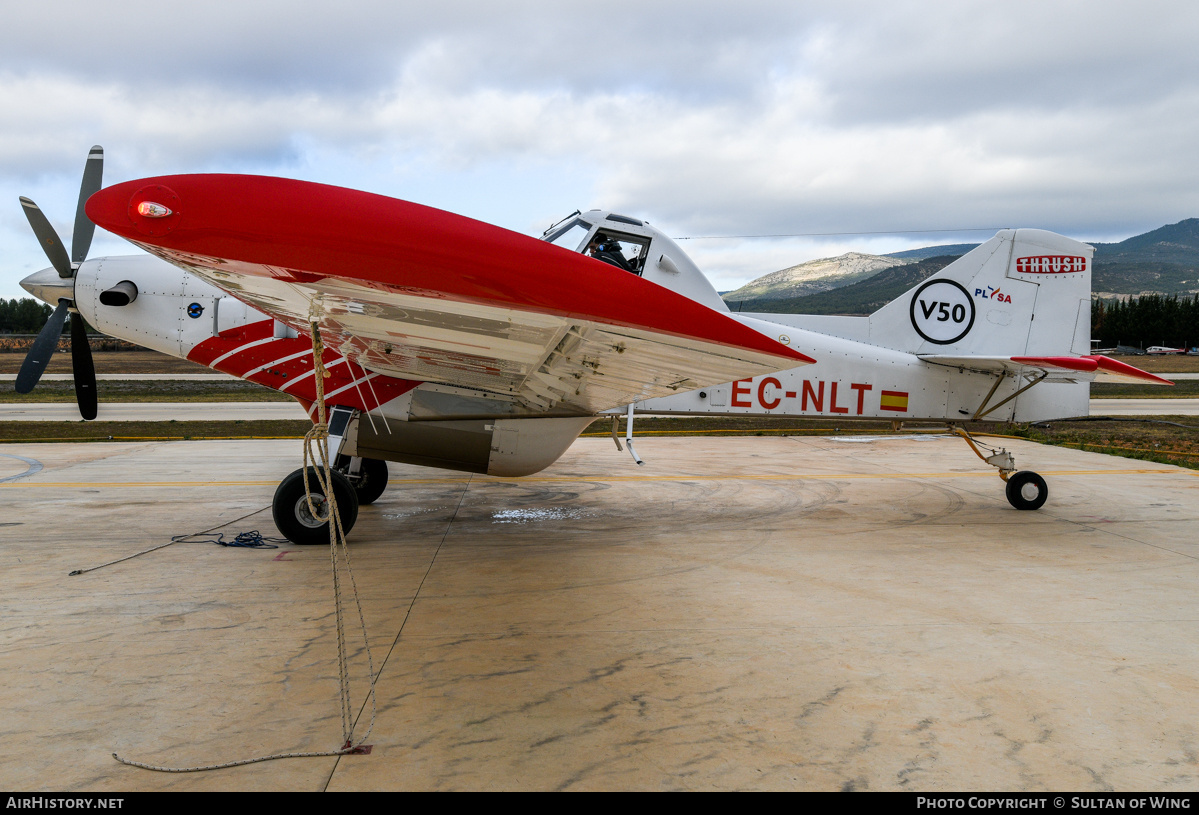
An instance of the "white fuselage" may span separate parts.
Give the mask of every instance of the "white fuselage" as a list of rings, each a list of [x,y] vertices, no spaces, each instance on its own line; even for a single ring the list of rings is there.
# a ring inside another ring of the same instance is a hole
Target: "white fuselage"
[[[680,382],[676,394],[647,398],[628,393],[636,411],[670,414],[790,416],[867,419],[963,421],[974,419],[1032,421],[1087,414],[1090,378],[1068,371],[1042,376],[1019,366],[1022,355],[1083,354],[1089,347],[1089,246],[1035,230],[1007,230],[871,316],[858,318],[731,314],[741,324],[815,360],[810,364],[730,382]],[[315,367],[301,307],[310,298],[333,297],[336,281],[325,282],[331,293],[307,292],[300,283],[179,266],[149,255],[89,259],[79,267],[72,287],[75,306],[92,325],[108,334],[252,381],[295,397],[315,416]],[[514,398],[512,394],[408,375],[373,364],[387,356],[360,354],[344,339],[324,352],[330,379],[323,380],[326,402],[362,412],[356,444],[361,455],[501,475],[527,475],[552,463],[599,414],[621,410],[617,398],[593,407]],[[657,285],[684,290],[695,303],[713,299],[702,273],[649,225],[629,226],[624,235],[646,258],[639,274],[658,276]],[[423,324],[407,327],[402,308],[382,321],[347,293],[338,314],[346,330],[417,331],[451,348],[470,336],[471,320],[453,316],[454,303],[444,304],[456,335]],[[26,279],[26,288],[47,300],[68,294],[51,269]],[[562,364],[583,364],[579,376],[600,377],[592,394],[604,394],[604,362],[593,363],[580,351],[560,354]],[[102,304],[100,294],[125,281],[136,284],[137,298],[121,306]],[[279,304],[276,318],[248,303]],[[624,342],[604,353],[624,353]]]
[[[927,362],[915,354],[771,321],[770,315],[732,315],[747,326],[810,354],[818,362],[740,381],[715,384],[670,396],[636,402],[635,410],[667,414],[795,416],[839,418],[932,419],[958,421],[971,418],[995,385],[995,375]],[[82,264],[75,283],[75,305],[89,322],[103,332],[180,358],[195,358],[196,347],[233,330],[272,319],[198,276],[149,255],[97,258]],[[497,400],[489,412],[487,393],[444,384],[422,383],[396,397],[363,405],[382,421],[514,418],[509,402]],[[1086,414],[1089,391],[1086,382],[1050,381],[1016,398],[985,418],[993,420],[1033,420]],[[288,393],[289,382],[263,380],[262,373],[275,361],[297,353],[297,332],[277,324],[269,337],[257,337],[244,343],[243,353],[254,352],[266,362],[248,367],[236,365],[237,353],[204,363]],[[134,280],[140,289],[136,301],[120,308],[101,305],[98,294],[124,280]],[[1007,377],[991,395],[992,404],[1016,391],[1022,383]],[[383,374],[371,376],[376,395]],[[279,355],[269,353],[272,343],[279,341]]]

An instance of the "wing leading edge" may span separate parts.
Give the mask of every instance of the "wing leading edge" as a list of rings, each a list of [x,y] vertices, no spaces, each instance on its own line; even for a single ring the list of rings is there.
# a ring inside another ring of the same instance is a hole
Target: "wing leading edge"
[[[299,329],[316,320],[327,344],[365,368],[399,378],[456,385],[502,395],[535,412],[594,413],[633,401],[810,363],[814,360],[668,289],[592,259],[504,229],[431,208],[372,194],[292,180],[253,176],[188,175],[127,182],[98,192],[87,203],[88,216],[98,225],[211,282],[258,309]]]

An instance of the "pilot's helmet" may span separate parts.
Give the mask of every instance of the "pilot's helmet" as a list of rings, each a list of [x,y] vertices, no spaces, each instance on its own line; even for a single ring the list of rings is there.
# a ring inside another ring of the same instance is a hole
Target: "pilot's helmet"
[[[598,252],[620,252],[620,247],[619,242],[610,236],[598,232],[595,238],[595,247]]]

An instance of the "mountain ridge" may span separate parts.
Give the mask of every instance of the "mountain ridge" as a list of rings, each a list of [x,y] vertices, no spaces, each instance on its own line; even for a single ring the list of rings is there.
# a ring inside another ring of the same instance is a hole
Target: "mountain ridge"
[[[811,260],[770,273],[724,295],[726,301],[747,301],[761,299],[775,299],[792,298],[840,287],[868,278],[888,268],[909,262],[903,259],[849,251],[841,256]]]
[[[906,289],[894,290],[898,280],[910,280],[912,286],[921,281],[914,278],[927,270],[926,278],[979,244],[952,244],[919,248],[885,255],[866,255],[852,252],[833,258],[822,258],[765,275],[723,297],[733,310],[780,313],[853,314],[869,313],[880,305],[878,298],[891,291],[891,299]],[[1199,293],[1199,218],[1189,218],[1113,243],[1092,243],[1095,250],[1092,289],[1106,296]],[[860,273],[868,265],[860,259],[869,258],[880,267],[870,275]],[[903,273],[894,271],[905,266],[920,266]],[[938,266],[925,261],[946,259]],[[841,296],[832,294],[845,289]]]

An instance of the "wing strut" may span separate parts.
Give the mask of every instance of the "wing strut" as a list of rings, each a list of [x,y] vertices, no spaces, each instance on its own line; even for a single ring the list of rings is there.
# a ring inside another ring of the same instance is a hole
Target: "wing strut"
[[[625,443],[633,459],[639,466],[644,465],[644,461],[639,457],[634,448],[633,443],[633,430],[634,408],[634,403],[629,403],[627,410],[626,430]]]
[[[988,403],[1002,382],[1006,378],[1006,374],[1002,373],[996,377],[996,381],[978,409],[970,419],[976,421],[989,414],[1011,401],[1046,378],[1050,374],[1046,371],[1039,376],[1033,379],[1027,384],[994,405],[988,407]]]

